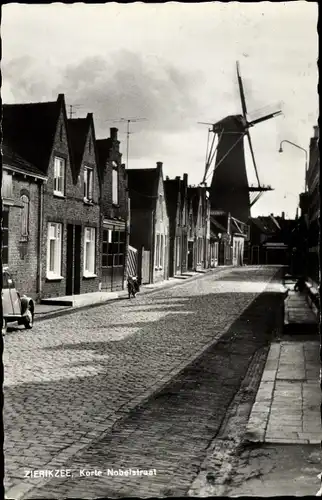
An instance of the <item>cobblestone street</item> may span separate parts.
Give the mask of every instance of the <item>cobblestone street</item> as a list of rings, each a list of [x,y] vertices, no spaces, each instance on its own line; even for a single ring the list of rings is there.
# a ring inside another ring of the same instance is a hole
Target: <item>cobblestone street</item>
[[[121,300],[91,309],[36,323],[32,331],[16,331],[6,337],[4,352],[5,379],[4,384],[5,402],[4,409],[6,492],[8,497],[19,498],[24,494],[30,498],[117,496],[136,496],[185,494],[197,471],[209,443],[218,430],[226,410],[239,387],[255,352],[270,341],[279,321],[279,294],[265,293],[253,302],[263,291],[279,291],[277,280],[268,284],[278,270],[273,267],[228,269],[216,275],[210,273],[190,282],[129,301]],[[75,471],[82,469],[132,468],[157,469],[156,477],[122,477],[80,478],[78,473],[71,479],[24,479],[25,470],[57,468],[68,467]],[[115,421],[127,416],[110,431]],[[140,408],[128,413],[142,401]],[[146,399],[158,390],[157,396]],[[29,491],[31,486],[40,488]]]

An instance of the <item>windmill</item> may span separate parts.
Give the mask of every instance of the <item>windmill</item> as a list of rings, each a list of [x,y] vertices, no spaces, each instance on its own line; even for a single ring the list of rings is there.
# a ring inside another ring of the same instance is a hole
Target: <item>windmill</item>
[[[281,110],[270,113],[253,120],[249,121],[247,117],[247,109],[243,85],[238,62],[237,63],[237,76],[242,108],[242,114],[228,116],[213,124],[204,123],[211,126],[208,132],[208,139],[205,171],[203,180],[201,184],[206,184],[210,168],[216,154],[212,181],[209,190],[212,210],[221,210],[230,214],[246,223],[250,216],[250,209],[258,200],[264,192],[273,190],[270,186],[264,186],[260,182],[250,135],[249,129],[258,124],[281,114]],[[257,181],[257,186],[249,186],[246,169],[244,142],[244,137],[247,137]],[[209,149],[209,135],[213,133],[212,141]],[[217,146],[214,145],[217,137]]]

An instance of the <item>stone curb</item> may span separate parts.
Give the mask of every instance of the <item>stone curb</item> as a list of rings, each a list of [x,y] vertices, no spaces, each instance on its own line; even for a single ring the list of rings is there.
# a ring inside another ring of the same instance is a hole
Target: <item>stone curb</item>
[[[45,320],[62,316],[69,314],[72,314],[78,311],[82,310],[82,311],[91,309],[97,307],[103,306],[107,304],[115,302],[128,296],[126,291],[121,291],[115,299],[114,297],[98,303],[87,305],[75,307],[71,306],[66,306],[66,310],[65,308],[61,310],[42,314],[38,316],[36,314],[34,319],[34,323]],[[193,276],[183,279],[173,283],[168,281],[163,284],[156,287],[152,289],[143,289],[139,292],[138,296],[148,295],[159,292],[159,290],[170,289],[177,286],[181,286],[188,281],[188,282],[193,281],[211,273],[215,275],[220,275],[230,271],[235,268],[231,265],[230,267],[210,269]]]

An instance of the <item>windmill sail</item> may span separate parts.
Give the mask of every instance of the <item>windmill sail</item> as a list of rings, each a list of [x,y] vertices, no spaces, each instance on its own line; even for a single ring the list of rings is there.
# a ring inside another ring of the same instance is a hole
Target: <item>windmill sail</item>
[[[214,134],[220,136],[217,147],[217,152],[212,180],[210,188],[210,198],[212,210],[219,210],[228,212],[234,217],[246,223],[250,216],[250,208],[260,197],[266,191],[271,190],[271,187],[265,187],[260,184],[259,177],[249,130],[250,127],[279,115],[281,111],[273,112],[257,118],[252,121],[247,121],[247,108],[244,90],[238,63],[237,64],[237,78],[241,101],[242,115],[235,115],[229,116],[214,124],[213,129]],[[245,159],[244,138],[247,135],[253,165],[256,175],[258,186],[249,187],[247,175]],[[210,162],[206,163],[206,168],[209,172]],[[210,147],[209,160],[211,157],[212,152]]]

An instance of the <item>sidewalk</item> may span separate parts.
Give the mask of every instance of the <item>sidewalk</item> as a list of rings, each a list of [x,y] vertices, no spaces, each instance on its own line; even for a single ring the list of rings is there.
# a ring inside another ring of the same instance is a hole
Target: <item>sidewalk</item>
[[[320,345],[317,324],[318,320],[307,303],[303,295],[290,292],[285,302],[285,316],[284,337],[271,345],[257,395],[247,425],[243,449],[236,460],[234,474],[226,493],[230,496],[248,496],[315,495],[320,487],[320,480],[316,477],[322,470],[322,456],[321,447],[322,433],[320,407],[321,403],[321,391],[319,383],[320,367]]]
[[[70,312],[76,309],[91,307],[128,297],[128,290],[122,290],[118,292],[105,292],[99,291],[91,293],[46,299],[41,303],[35,305],[35,321],[55,316],[59,316]],[[196,272],[190,271],[182,275],[172,277],[167,280],[141,286],[138,296],[149,294],[154,292],[163,288],[169,288],[181,284],[186,280],[193,280],[207,273],[211,272],[215,274],[233,269],[233,266],[222,266]]]

